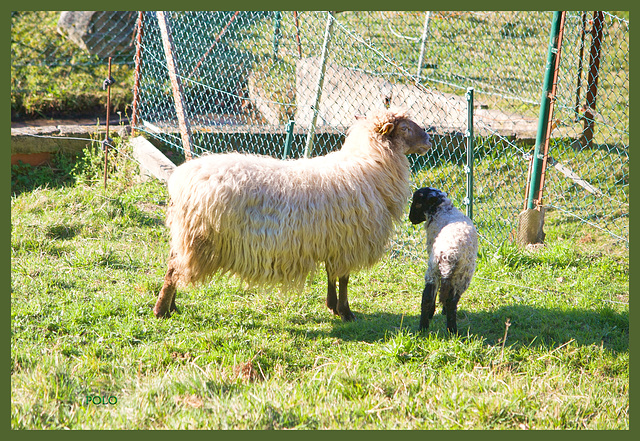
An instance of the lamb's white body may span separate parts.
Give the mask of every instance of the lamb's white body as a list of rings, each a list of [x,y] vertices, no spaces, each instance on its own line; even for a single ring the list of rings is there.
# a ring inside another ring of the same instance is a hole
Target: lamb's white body
[[[350,272],[374,264],[384,253],[395,222],[399,221],[409,192],[409,164],[406,153],[425,153],[430,145],[428,135],[403,114],[385,110],[355,124],[350,130],[341,150],[320,157],[285,161],[265,156],[234,153],[209,155],[187,162],[176,169],[169,181],[170,206],[167,213],[167,223],[171,232],[171,254],[167,276],[154,311],[157,316],[167,316],[169,308],[174,310],[175,284],[178,280],[189,282],[203,281],[216,272],[230,272],[255,285],[282,284],[287,287],[301,287],[318,262],[325,262],[329,282],[327,305],[346,320],[354,319],[347,302],[346,286]],[[336,305],[335,279],[341,279],[340,304]]]
[[[478,248],[477,232],[471,220],[456,208],[443,192],[427,187],[417,191],[414,195],[410,216],[411,221],[415,224],[426,220],[425,227],[427,238],[426,246],[429,254],[428,267],[425,274],[425,289],[423,293],[423,305],[420,329],[428,328],[428,322],[432,317],[435,304],[435,294],[440,291],[440,300],[447,315],[447,326],[450,331],[457,331],[455,315],[459,298],[466,291],[470,284],[475,271]]]
[[[441,278],[451,279],[452,284],[457,292],[463,293],[468,287],[472,279],[476,266],[476,260],[478,248],[477,233],[471,220],[452,205],[447,198],[448,202],[441,204],[429,223],[425,228],[427,237],[427,248],[429,252],[428,268],[425,275],[425,280],[437,284]]]

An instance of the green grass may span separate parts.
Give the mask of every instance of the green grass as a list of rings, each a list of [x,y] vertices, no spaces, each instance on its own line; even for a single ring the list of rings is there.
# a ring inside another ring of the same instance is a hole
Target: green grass
[[[11,118],[42,118],[94,114],[104,114],[108,95],[102,88],[103,82],[108,75],[108,61],[86,53],[58,33],[56,29],[60,11],[24,11],[11,13]],[[112,111],[130,113],[129,106],[132,100],[133,70],[131,66],[126,64],[117,64],[114,59],[111,74],[115,81],[111,88],[111,103]]]
[[[443,316],[437,314],[427,334],[417,333],[425,261],[415,248],[403,253],[396,249],[370,269],[351,275],[350,300],[358,321],[344,324],[324,307],[325,283],[322,268],[310,278],[303,292],[285,295],[277,290],[247,289],[235,278],[218,276],[208,285],[178,290],[179,313],[166,320],[154,319],[151,309],[162,283],[168,250],[168,235],[163,223],[167,197],[165,186],[154,181],[140,182],[125,153],[114,158],[106,193],[103,189],[99,156],[88,151],[66,180],[43,187],[35,178],[11,199],[11,426],[15,429],[70,428],[74,429],[235,428],[472,429],[629,429],[629,252],[605,252],[598,235],[585,242],[582,235],[567,236],[559,225],[549,228],[546,247],[533,253],[506,244],[499,248],[482,247],[475,279],[459,304],[459,336],[447,335]],[[399,228],[420,243],[420,230],[405,223]],[[87,396],[111,397],[112,404],[87,403]]]

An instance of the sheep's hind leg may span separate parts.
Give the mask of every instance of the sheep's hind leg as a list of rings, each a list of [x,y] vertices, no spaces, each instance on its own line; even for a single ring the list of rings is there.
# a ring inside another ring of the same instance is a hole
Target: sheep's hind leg
[[[335,315],[339,315],[337,305],[338,302],[336,288],[336,278],[330,276],[327,271],[327,277],[328,285],[327,292],[326,305]]]
[[[349,275],[339,278],[339,296],[337,308],[340,316],[344,322],[353,321],[357,319],[350,309],[348,302],[347,288],[349,277]]]
[[[435,293],[436,285],[430,282],[426,282],[422,297],[421,308],[421,315],[419,327],[419,331],[428,330],[429,322],[433,317],[435,309],[436,291]]]
[[[175,303],[177,276],[174,267],[170,264],[164,279],[164,284],[159,294],[155,305],[153,311],[156,318],[162,318],[169,317],[173,311],[178,311]]]
[[[440,300],[443,305],[443,313],[446,315],[447,329],[451,334],[457,334],[457,305],[460,298],[460,294],[456,292],[448,279],[443,279],[440,292]]]

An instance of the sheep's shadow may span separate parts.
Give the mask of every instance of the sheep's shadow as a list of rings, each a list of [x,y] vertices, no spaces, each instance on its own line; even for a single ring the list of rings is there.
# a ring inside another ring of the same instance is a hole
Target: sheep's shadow
[[[470,312],[463,309],[458,309],[458,331],[461,336],[478,336],[490,345],[499,344],[504,337],[507,319],[510,323],[508,332],[507,345],[515,347],[528,346],[532,347],[553,346],[572,340],[579,345],[600,345],[616,353],[629,351],[629,323],[628,312],[619,313],[609,309],[594,311],[577,309],[567,310],[540,308],[524,305],[508,305],[491,312]],[[368,314],[355,312],[357,321],[345,323],[336,320],[331,331],[303,331],[299,328],[290,327],[289,332],[302,334],[308,338],[331,337],[349,341],[362,341],[371,343],[383,340],[401,328],[417,334],[420,317],[419,314],[406,315],[400,314],[378,313]],[[438,333],[444,338],[448,338],[445,316],[436,312],[428,333]]]

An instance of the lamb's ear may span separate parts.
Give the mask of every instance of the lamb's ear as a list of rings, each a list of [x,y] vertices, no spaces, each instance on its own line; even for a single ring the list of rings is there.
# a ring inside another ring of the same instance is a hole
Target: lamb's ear
[[[383,135],[385,135],[392,132],[395,126],[392,122],[386,122],[379,130],[379,132]]]
[[[426,205],[431,206],[436,206],[441,204],[444,200],[446,196],[446,194],[440,191],[435,191],[437,192],[432,192],[428,194],[426,202]]]

